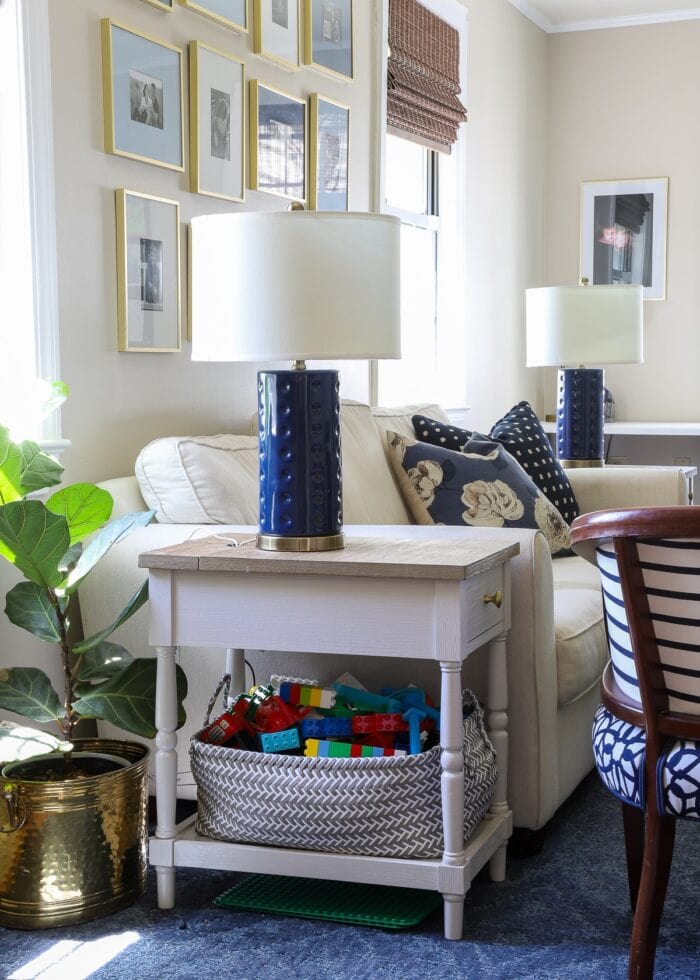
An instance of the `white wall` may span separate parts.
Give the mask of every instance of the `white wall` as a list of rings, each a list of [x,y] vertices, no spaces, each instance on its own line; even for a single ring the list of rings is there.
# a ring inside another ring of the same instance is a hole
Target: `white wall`
[[[542,281],[546,142],[547,70],[547,36],[505,0],[470,0],[469,12],[467,104],[469,115],[467,126],[467,313],[468,355],[465,367],[467,396],[470,404],[469,427],[488,431],[492,424],[518,400],[527,399],[537,406],[540,399],[540,372],[525,368],[524,289]]]
[[[640,420],[693,420],[700,417],[700,389],[698,385],[700,284],[698,269],[700,187],[697,162],[700,155],[700,130],[697,125],[697,94],[700,87],[700,21],[692,21],[612,30],[602,30],[550,36],[550,117],[547,190],[546,284],[575,284],[579,271],[579,197],[581,181],[664,176],[669,177],[667,300],[644,302],[644,364],[606,367],[606,383],[615,397],[617,418]],[[547,371],[546,411],[552,411],[555,401],[555,371]],[[655,456],[656,462],[673,462],[672,458]],[[681,446],[673,455],[689,455]],[[628,454],[618,445],[613,454]]]

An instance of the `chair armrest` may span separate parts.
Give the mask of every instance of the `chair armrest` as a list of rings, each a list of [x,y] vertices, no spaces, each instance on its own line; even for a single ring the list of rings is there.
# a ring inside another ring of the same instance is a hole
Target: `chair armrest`
[[[604,467],[574,467],[566,470],[582,514],[602,510],[654,506],[669,506],[689,503],[692,479],[688,467],[624,466],[608,466]]]

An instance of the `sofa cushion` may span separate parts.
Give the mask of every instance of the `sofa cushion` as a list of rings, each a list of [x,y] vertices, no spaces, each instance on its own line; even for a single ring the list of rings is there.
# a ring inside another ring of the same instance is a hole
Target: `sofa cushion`
[[[442,446],[459,452],[472,435],[472,432],[453,425],[447,425],[424,415],[413,415],[412,422],[415,434],[418,439],[431,445]]]
[[[555,647],[557,668],[557,692],[558,706],[562,707],[576,700],[600,680],[608,655],[600,591],[587,588],[554,588],[554,600]]]
[[[518,461],[539,488],[557,509],[569,525],[580,513],[574,492],[564,470],[561,466],[535,412],[526,400],[516,405],[491,428],[490,436],[505,446]]]
[[[413,523],[386,459],[384,447],[370,406],[344,399],[341,408],[341,434],[343,509],[343,522],[350,524],[397,524],[404,525]]]
[[[569,546],[569,529],[556,509],[537,488],[517,462],[503,447],[479,433],[474,433],[461,452],[430,445],[389,431],[387,435],[391,461],[406,501],[416,521],[421,524],[473,525],[495,527],[520,527],[541,528],[553,553]]]
[[[148,506],[156,511],[156,520],[161,523],[194,524],[257,524],[259,516],[259,473],[258,440],[252,436],[222,434],[202,437],[167,437],[154,440],[143,449],[136,460],[135,472],[143,498]]]

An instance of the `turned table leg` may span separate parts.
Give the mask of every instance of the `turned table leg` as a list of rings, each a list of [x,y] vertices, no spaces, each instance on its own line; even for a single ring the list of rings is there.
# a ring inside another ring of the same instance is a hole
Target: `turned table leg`
[[[177,707],[175,646],[162,646],[156,648],[157,663],[155,721],[157,730],[155,764],[157,821],[155,836],[162,839],[174,839],[175,833],[177,786]],[[175,903],[175,869],[173,864],[166,866],[156,865],[158,907],[163,908],[173,908]]]
[[[492,641],[490,648],[487,699],[487,732],[496,752],[498,769],[498,777],[489,812],[494,815],[500,816],[508,812],[507,794],[508,756],[507,710],[508,704],[506,650],[506,635],[504,634]],[[507,841],[504,841],[489,861],[489,871],[491,880],[496,882],[505,880]]]
[[[443,865],[462,866],[464,851],[464,774],[461,675],[461,662],[441,661],[441,707],[440,730],[441,758],[441,792],[444,840]],[[462,936],[465,893],[457,893],[443,894],[444,906],[444,932],[447,939],[459,940]]]

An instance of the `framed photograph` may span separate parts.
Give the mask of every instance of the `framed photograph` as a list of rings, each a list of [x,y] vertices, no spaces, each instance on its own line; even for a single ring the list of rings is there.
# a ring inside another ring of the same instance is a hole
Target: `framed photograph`
[[[105,148],[107,152],[180,171],[184,170],[182,60],[182,50],[108,19],[102,19],[102,35]]]
[[[310,139],[309,208],[332,211],[348,211],[349,128],[350,107],[313,93],[310,97],[310,120],[309,125]]]
[[[304,63],[330,73],[346,81],[353,79],[353,0],[304,0]]]
[[[247,0],[178,0],[182,5],[214,20],[223,25],[240,33],[246,33],[248,29]]]
[[[143,1],[159,9],[167,11],[173,11],[173,6],[174,0],[145,0]]]
[[[643,284],[644,299],[665,299],[667,218],[668,178],[651,178],[582,182],[581,199],[581,275],[587,277],[592,284]]]
[[[300,0],[254,0],[254,51],[286,68],[295,70],[300,68],[300,33],[299,26]]]
[[[245,71],[244,64],[240,59],[194,40],[189,46],[190,62],[190,143],[191,191],[238,202],[244,201],[244,159]]]
[[[180,351],[180,239],[179,204],[175,201],[118,188],[116,192],[118,345],[120,351],[171,352]]]
[[[306,201],[306,101],[292,96],[254,80],[250,84],[250,185],[252,190],[259,190],[289,199],[302,202]]]

